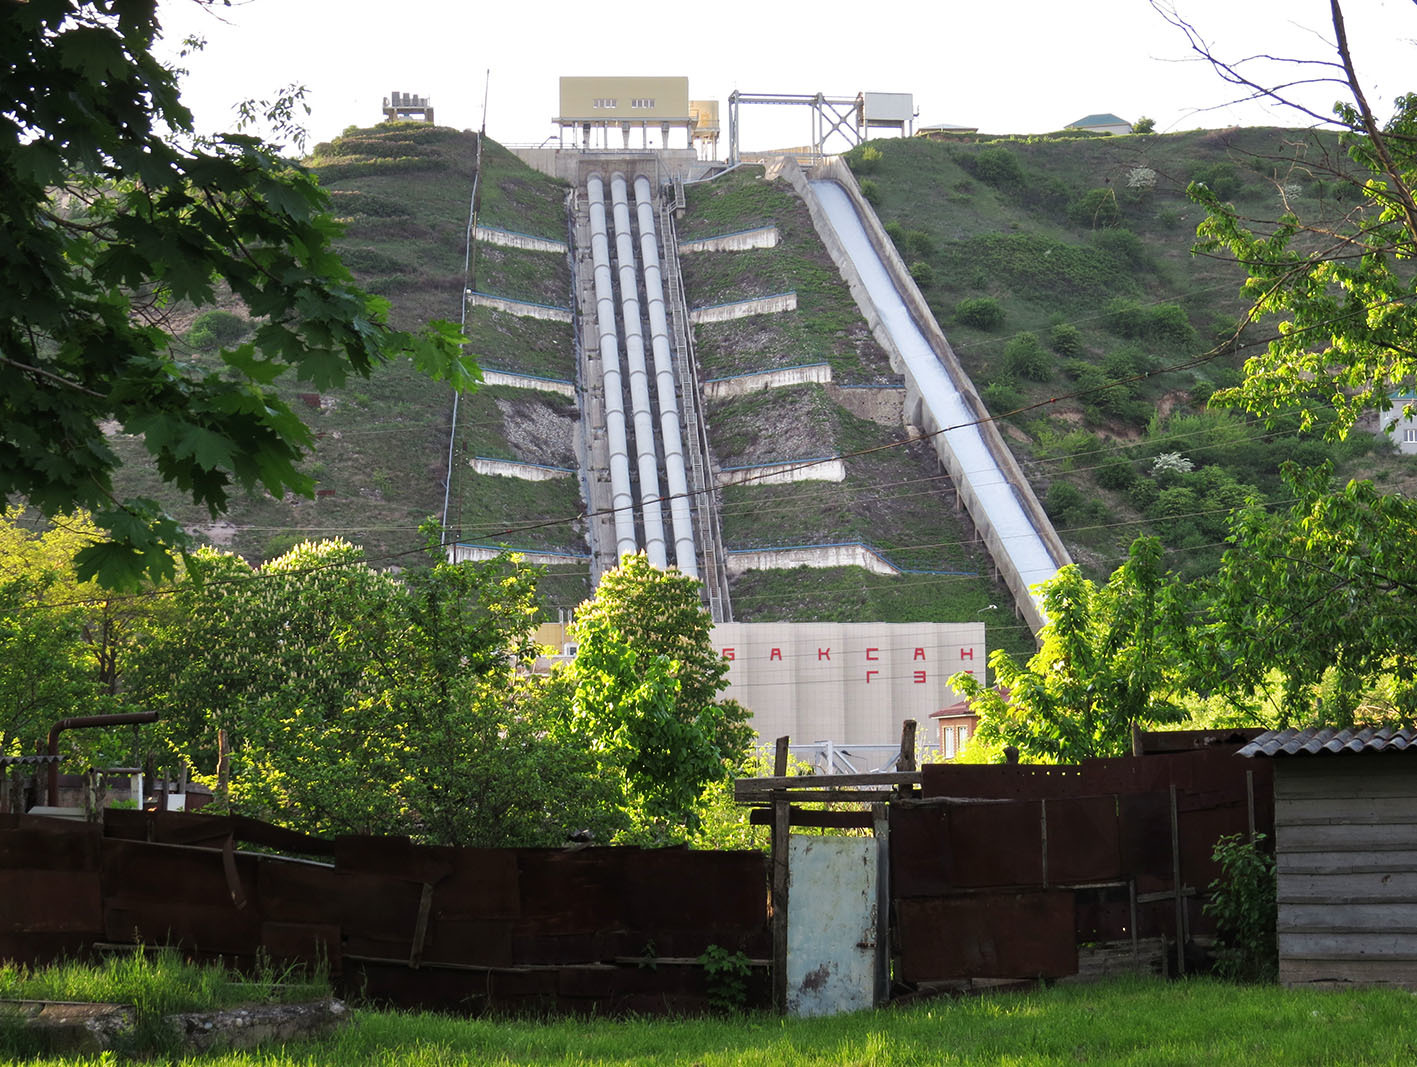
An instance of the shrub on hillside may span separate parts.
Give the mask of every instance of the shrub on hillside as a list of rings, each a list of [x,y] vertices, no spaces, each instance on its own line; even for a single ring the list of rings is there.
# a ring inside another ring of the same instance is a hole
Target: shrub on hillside
[[[1145,245],[1135,233],[1128,229],[1117,227],[1097,231],[1092,238],[1093,244],[1102,251],[1124,262],[1132,268],[1143,268],[1148,266],[1150,258]]]
[[[910,273],[917,286],[924,288],[932,285],[935,279],[935,273],[929,261],[921,260],[910,266]]]
[[[1073,324],[1064,322],[1055,324],[1050,329],[1048,335],[1048,345],[1058,355],[1066,357],[1076,357],[1083,352],[1084,347],[1080,330]]]
[[[874,207],[878,207],[880,203],[880,192],[878,184],[874,181],[868,178],[862,178],[859,183],[860,188],[863,198]]]
[[[1004,365],[1010,373],[1021,379],[1037,382],[1046,382],[1053,377],[1053,359],[1033,332],[1021,332],[1008,341],[1004,350]]]
[[[897,220],[892,220],[885,223],[883,228],[886,234],[891,240],[898,250],[903,252],[903,248],[905,237],[905,231],[903,225]]]
[[[1005,312],[997,300],[988,297],[962,299],[955,307],[955,318],[957,322],[983,330],[995,330],[1003,326],[1005,319]]]
[[[1023,184],[1024,179],[1024,171],[1016,156],[1007,148],[1000,146],[991,146],[972,154],[965,154],[961,159],[962,164],[977,178],[995,187],[1000,187]]]
[[[1000,415],[1018,410],[1026,404],[1026,398],[1013,381],[1000,379],[986,385],[981,392],[981,398],[991,414]]]
[[[1174,345],[1191,344],[1195,339],[1195,332],[1184,309],[1174,304],[1145,306],[1130,298],[1120,297],[1109,302],[1104,315],[1104,323],[1109,331],[1124,338]]]
[[[1122,456],[1111,456],[1098,465],[1094,473],[1097,483],[1104,488],[1121,492],[1127,491],[1137,479],[1137,474],[1132,464]]]
[[[934,240],[926,233],[918,230],[909,230],[905,236],[905,250],[913,258],[921,258],[933,254],[935,250]]]
[[[1236,196],[1243,187],[1243,181],[1234,165],[1226,162],[1217,162],[1200,167],[1191,174],[1191,182],[1205,185],[1220,200],[1229,200]]]
[[[1121,214],[1114,191],[1109,187],[1092,189],[1069,205],[1067,218],[1077,226],[1097,229],[1115,226],[1121,222]]]
[[[882,151],[874,145],[867,144],[858,146],[846,153],[844,157],[848,166],[854,174],[865,175],[873,173],[878,169],[883,157]]]
[[[197,350],[208,351],[229,346],[243,339],[251,331],[252,323],[241,316],[222,310],[211,310],[200,315],[195,319],[187,334],[187,342]]]

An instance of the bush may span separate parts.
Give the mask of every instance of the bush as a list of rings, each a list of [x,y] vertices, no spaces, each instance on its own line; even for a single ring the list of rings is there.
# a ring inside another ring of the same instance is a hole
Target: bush
[[[981,392],[981,398],[991,414],[998,415],[1017,410],[1025,405],[1026,399],[1013,382],[1002,379],[985,386]]]
[[[1058,355],[1066,357],[1074,357],[1080,355],[1084,349],[1081,332],[1076,326],[1070,323],[1058,323],[1050,327],[1048,335],[1048,345]]]
[[[1124,492],[1130,489],[1137,479],[1137,474],[1132,464],[1122,456],[1112,456],[1101,463],[1094,472],[1095,479],[1101,487],[1115,491]]]
[[[1216,972],[1226,978],[1245,981],[1273,981],[1277,976],[1277,890],[1274,858],[1261,849],[1264,835],[1256,834],[1253,843],[1238,834],[1220,837],[1213,851],[1213,860],[1221,866],[1222,876],[1209,884],[1210,898],[1203,907],[1204,914],[1215,919],[1217,926]]]
[[[860,188],[863,198],[874,207],[878,207],[880,203],[880,193],[878,184],[874,181],[868,178],[862,178],[859,183]]]
[[[974,176],[988,184],[998,187],[1023,184],[1024,172],[1016,156],[1007,148],[1000,146],[990,146],[972,155],[965,155],[961,161]]]
[[[903,249],[905,237],[905,231],[903,226],[897,219],[884,223],[884,231],[896,247],[898,251]]]
[[[918,230],[911,230],[905,234],[905,249],[912,258],[920,258],[931,255],[935,250],[934,240],[926,233]]]
[[[1092,242],[1097,248],[1135,268],[1142,268],[1148,266],[1148,255],[1145,247],[1138,236],[1131,230],[1118,227],[1098,231],[1093,235]]]
[[[1032,332],[1020,332],[1006,344],[1004,351],[1004,365],[1010,373],[1019,378],[1030,381],[1043,382],[1049,381],[1053,376],[1053,359]]]
[[[1134,340],[1144,340],[1175,345],[1185,345],[1193,342],[1196,334],[1183,308],[1175,304],[1162,304],[1151,307],[1144,306],[1129,298],[1116,298],[1109,303],[1104,314],[1104,322],[1108,330],[1117,335]]]
[[[1242,180],[1234,165],[1224,162],[1217,162],[1199,168],[1191,174],[1191,182],[1205,185],[1220,200],[1229,200],[1238,194],[1243,186]]]
[[[195,348],[204,351],[231,346],[245,337],[252,330],[252,323],[243,317],[221,310],[212,310],[197,316],[187,334],[187,342]]]
[[[933,284],[935,277],[934,270],[928,261],[921,260],[911,265],[910,272],[912,278],[918,286],[923,288]]]
[[[1114,191],[1110,188],[1097,188],[1091,190],[1073,202],[1068,209],[1068,217],[1075,225],[1094,228],[1104,228],[1118,225],[1121,220],[1121,214]]]
[[[873,145],[868,144],[859,146],[846,153],[844,158],[852,172],[859,175],[871,174],[877,171],[883,158],[882,151]]]
[[[983,330],[996,330],[1003,326],[1005,321],[1005,312],[996,299],[986,297],[962,299],[955,307],[955,318],[959,323]]]
[[[1080,489],[1066,481],[1059,480],[1052,483],[1048,489],[1044,504],[1046,513],[1056,521],[1061,520],[1065,513],[1082,505],[1086,498]]]

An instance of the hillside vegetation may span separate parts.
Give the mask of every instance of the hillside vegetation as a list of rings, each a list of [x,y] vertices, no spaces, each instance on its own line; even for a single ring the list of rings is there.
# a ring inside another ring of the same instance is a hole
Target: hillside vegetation
[[[1272,429],[1206,404],[1214,390],[1237,383],[1245,345],[1264,343],[1266,323],[1252,325],[1233,341],[1244,308],[1239,291],[1243,273],[1232,263],[1190,253],[1203,212],[1184,195],[1189,182],[1200,181],[1254,219],[1275,219],[1288,204],[1313,215],[1343,211],[1342,188],[1292,160],[1334,154],[1334,142],[1279,129],[1246,129],[1151,136],[1035,139],[945,143],[898,139],[872,142],[847,156],[952,344],[1009,439],[1075,558],[1096,575],[1111,571],[1138,533],[1157,533],[1169,549],[1169,566],[1191,576],[1215,567],[1229,511],[1248,497],[1277,498],[1283,461],[1332,459],[1340,474],[1404,480],[1404,468],[1385,443],[1362,431],[1337,446],[1298,432],[1296,419],[1281,415]]]

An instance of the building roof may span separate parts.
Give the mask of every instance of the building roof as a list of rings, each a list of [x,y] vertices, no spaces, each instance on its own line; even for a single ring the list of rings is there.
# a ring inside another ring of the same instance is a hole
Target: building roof
[[[1088,128],[1121,124],[1130,127],[1131,123],[1111,113],[1098,113],[1088,115],[1067,125],[1067,129],[1082,128]]]
[[[1238,754],[1245,757],[1295,755],[1323,755],[1379,751],[1417,751],[1417,729],[1368,728],[1357,730],[1310,729],[1306,730],[1290,728],[1277,731],[1268,731],[1256,738],[1240,750]]]

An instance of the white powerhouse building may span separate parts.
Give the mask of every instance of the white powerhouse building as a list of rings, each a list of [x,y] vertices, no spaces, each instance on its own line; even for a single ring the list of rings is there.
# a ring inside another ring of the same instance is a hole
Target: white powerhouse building
[[[842,744],[898,744],[903,721],[914,718],[925,729],[932,714],[961,700],[946,683],[950,676],[962,670],[984,675],[986,667],[985,630],[983,623],[782,623],[720,623],[713,627],[713,642],[730,665],[728,694],[752,710],[754,729],[765,742],[786,734],[796,741],[830,741]]]

